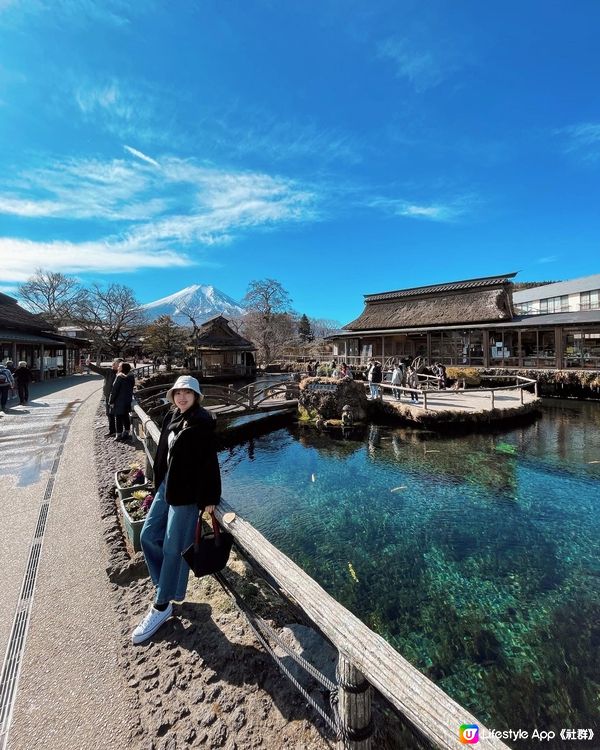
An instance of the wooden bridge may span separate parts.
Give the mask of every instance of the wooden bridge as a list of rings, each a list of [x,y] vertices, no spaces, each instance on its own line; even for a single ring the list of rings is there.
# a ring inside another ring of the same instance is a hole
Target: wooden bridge
[[[233,385],[200,384],[204,398],[201,405],[221,420],[226,420],[249,415],[293,413],[297,410],[299,390],[298,384],[290,380],[262,379],[236,389]],[[146,414],[158,421],[170,407],[170,403],[166,399],[166,394],[171,385],[161,385],[143,388],[136,391],[136,400]]]

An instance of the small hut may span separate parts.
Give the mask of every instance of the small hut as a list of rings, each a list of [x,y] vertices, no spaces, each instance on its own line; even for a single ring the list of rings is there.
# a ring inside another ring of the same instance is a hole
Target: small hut
[[[231,328],[228,321],[221,314],[201,324],[194,342],[194,351],[197,358],[196,366],[203,376],[220,376],[247,377],[255,375],[256,367],[254,354],[256,347],[248,340],[241,336]]]

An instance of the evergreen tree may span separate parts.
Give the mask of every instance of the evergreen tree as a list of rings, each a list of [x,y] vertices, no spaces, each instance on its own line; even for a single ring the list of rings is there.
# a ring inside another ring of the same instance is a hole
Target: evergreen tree
[[[311,327],[310,322],[306,314],[303,314],[300,319],[298,326],[298,332],[300,339],[304,342],[309,342],[313,340],[314,336]]]

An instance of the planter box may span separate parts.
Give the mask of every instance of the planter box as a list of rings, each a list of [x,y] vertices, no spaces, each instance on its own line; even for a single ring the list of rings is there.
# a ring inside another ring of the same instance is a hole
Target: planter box
[[[120,498],[119,502],[124,529],[125,533],[133,548],[136,552],[141,550],[140,535],[145,519],[137,520],[132,519],[124,505],[123,498]]]
[[[152,484],[150,481],[140,484],[128,486],[121,485],[119,479],[119,475],[123,473],[124,469],[119,471],[115,472],[115,484],[118,495],[121,501],[131,496],[134,492],[139,490],[150,491]]]

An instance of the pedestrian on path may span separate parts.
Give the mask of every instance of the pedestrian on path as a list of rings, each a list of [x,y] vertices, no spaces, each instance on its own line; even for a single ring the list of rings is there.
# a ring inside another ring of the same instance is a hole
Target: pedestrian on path
[[[105,401],[105,408],[108,419],[108,432],[103,437],[116,437],[116,422],[114,413],[111,411],[109,401],[112,388],[118,369],[119,365],[123,360],[120,358],[114,358],[110,368],[90,363],[90,369],[104,377],[103,393]]]
[[[121,362],[118,366],[118,370],[114,380],[109,398],[109,406],[114,416],[116,430],[115,441],[127,441],[131,437],[130,430],[131,426],[130,415],[134,387],[135,385],[135,377],[130,364],[126,362]]]
[[[20,404],[22,405],[26,404],[29,399],[29,385],[32,381],[33,378],[32,373],[26,361],[20,361],[17,368],[14,373],[13,377],[16,382]]]
[[[7,367],[1,364],[0,365],[0,411],[5,411],[9,393],[9,390],[15,387],[13,376],[11,370]]]
[[[132,643],[139,644],[150,638],[173,613],[172,602],[185,599],[190,568],[180,555],[194,540],[199,511],[212,513],[220,500],[221,480],[215,441],[215,418],[200,406],[202,395],[197,378],[185,375],[178,378],[165,396],[176,408],[168,413],[163,423],[154,464],[154,477],[156,493],[140,535],[141,545],[151,578],[156,588],[152,606],[132,634]]]

